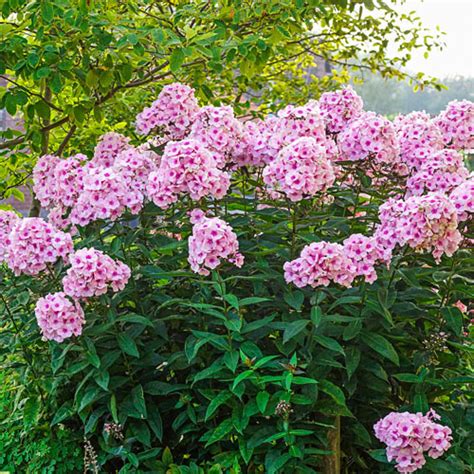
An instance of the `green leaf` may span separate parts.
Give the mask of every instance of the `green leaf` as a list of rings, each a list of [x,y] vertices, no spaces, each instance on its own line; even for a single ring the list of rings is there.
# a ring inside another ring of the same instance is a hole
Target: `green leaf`
[[[319,306],[315,306],[311,308],[311,315],[310,313],[311,320],[315,328],[318,328],[321,323],[322,319],[322,311],[320,307]]]
[[[262,391],[257,394],[256,399],[257,405],[259,409],[262,414],[265,412],[270,396],[268,392]]]
[[[206,443],[205,447],[207,447],[223,438],[231,432],[233,428],[233,422],[231,418],[227,418],[211,432],[211,435]]]
[[[141,418],[147,418],[147,412],[143,388],[141,385],[137,385],[132,391],[131,396],[132,394],[132,401],[136,410],[140,414]]]
[[[366,344],[372,349],[381,355],[385,358],[391,361],[396,365],[399,365],[399,358],[397,353],[392,344],[386,339],[382,336],[365,330],[362,334],[362,341]]]
[[[240,307],[257,304],[259,303],[271,301],[269,298],[255,297],[248,297],[240,300],[239,303]]]
[[[239,303],[238,299],[235,295],[231,294],[225,294],[224,297],[225,301],[231,305],[234,308],[238,310],[239,308]]]
[[[215,412],[219,407],[223,404],[232,396],[231,392],[224,391],[219,393],[216,397],[212,398],[210,402],[206,411],[205,417],[205,421],[207,421]]]
[[[301,307],[304,301],[304,293],[300,291],[296,290],[298,291],[288,292],[284,294],[284,299],[287,304],[296,310],[300,310]]]
[[[117,335],[117,339],[119,346],[125,353],[134,357],[139,358],[140,356],[137,346],[134,340],[126,333],[121,333]]]
[[[151,405],[150,402],[147,406],[147,412],[148,416],[147,420],[150,427],[160,442],[162,441],[163,435],[163,425],[161,416],[158,408],[156,404]]]
[[[370,450],[368,451],[370,456],[377,461],[384,463],[389,463],[386,456],[386,450],[384,449],[378,449],[374,450]]]
[[[30,426],[34,424],[38,418],[41,406],[39,397],[30,397],[26,402],[23,407],[23,422],[25,426]]]
[[[348,341],[352,339],[357,336],[360,332],[362,328],[362,321],[359,319],[357,319],[353,321],[347,326],[346,327],[343,332],[343,339],[344,341]]]
[[[283,341],[284,345],[286,343],[305,329],[309,322],[309,320],[299,320],[288,323],[286,323],[286,327],[283,334]]]
[[[344,355],[344,350],[343,348],[335,339],[320,335],[314,335],[313,338],[317,343],[326,348]]]
[[[84,342],[86,347],[86,357],[90,364],[97,368],[101,367],[100,366],[100,359],[98,355],[97,354],[94,344],[91,339],[87,337],[88,338],[84,338]]]
[[[337,404],[346,407],[346,402],[344,392],[337,386],[331,382],[327,380],[323,380],[319,382],[319,389],[330,396]]]
[[[110,377],[109,373],[106,371],[100,371],[95,378],[96,383],[102,388],[107,391],[109,383]]]
[[[144,316],[133,313],[129,314],[126,314],[119,317],[116,321],[119,322],[132,323],[141,324],[153,328],[154,326],[153,322]]]
[[[462,335],[463,329],[463,314],[458,308],[454,307],[445,307],[440,310],[442,314],[445,319],[448,326],[458,337]]]
[[[170,68],[173,73],[179,72],[178,71],[184,62],[185,56],[182,48],[177,48],[175,49],[174,49],[170,57]]]
[[[417,375],[408,373],[400,373],[402,374],[397,374],[393,375],[396,379],[402,382],[413,383],[422,383],[423,381],[421,377]]]
[[[246,370],[237,376],[232,386],[232,390],[234,390],[237,385],[244,380],[250,377],[253,377],[254,373],[254,371],[252,370]]]
[[[349,379],[350,379],[359,365],[361,356],[361,353],[358,347],[350,346],[346,351],[346,369]]]

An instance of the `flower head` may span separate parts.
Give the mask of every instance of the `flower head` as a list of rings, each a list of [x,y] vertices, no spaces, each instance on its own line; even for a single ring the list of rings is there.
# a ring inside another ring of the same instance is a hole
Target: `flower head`
[[[38,300],[35,309],[36,318],[44,340],[53,340],[59,343],[74,335],[79,336],[82,332],[82,328],[85,322],[84,313],[80,305],[77,301],[72,301],[62,292],[52,294],[48,294]]]

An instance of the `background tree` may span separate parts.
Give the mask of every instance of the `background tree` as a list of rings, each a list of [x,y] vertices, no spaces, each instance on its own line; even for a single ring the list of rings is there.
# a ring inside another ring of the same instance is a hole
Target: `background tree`
[[[240,114],[249,109],[251,99],[262,109],[275,107],[279,101],[303,102],[320,91],[349,80],[349,74],[364,70],[377,71],[384,77],[407,78],[423,86],[436,85],[435,81],[420,74],[410,77],[401,71],[414,48],[425,47],[427,51],[440,45],[440,39],[424,29],[415,13],[402,14],[393,9],[399,1],[359,0],[264,0],[257,2],[240,0],[198,1],[173,1],[59,0],[48,1],[2,0],[0,4],[0,75],[8,86],[0,88],[0,109],[5,107],[10,115],[20,114],[25,128],[21,131],[9,129],[1,133],[0,199],[13,195],[22,198],[18,187],[28,183],[29,172],[38,154],[90,151],[98,135],[113,128],[121,130],[129,126],[138,109],[155,98],[163,83],[177,79],[192,84],[203,103],[222,100],[235,103]],[[317,65],[326,61],[338,67],[319,74]],[[387,52],[389,42],[394,54],[391,58]],[[32,208],[32,215],[40,212],[37,205]],[[263,91],[255,97],[253,90]]]

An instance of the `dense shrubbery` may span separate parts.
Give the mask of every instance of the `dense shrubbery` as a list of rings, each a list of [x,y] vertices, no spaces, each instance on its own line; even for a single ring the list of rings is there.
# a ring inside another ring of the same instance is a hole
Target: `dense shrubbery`
[[[12,411],[85,435],[86,465],[94,471],[147,472],[335,472],[340,461],[344,472],[393,472],[382,445],[375,437],[372,425],[391,412],[397,412],[377,428],[377,436],[386,443],[401,472],[411,472],[425,463],[425,472],[471,473],[474,412],[472,405],[472,328],[469,324],[470,281],[473,198],[472,179],[459,151],[473,147],[473,105],[455,102],[436,119],[416,113],[392,122],[363,110],[361,101],[350,88],[299,107],[289,106],[262,121],[244,123],[236,119],[230,107],[198,107],[190,88],[174,84],[137,118],[137,131],[153,136],[139,144],[113,133],[105,136],[90,159],[81,154],[66,159],[50,156],[41,157],[35,170],[35,192],[49,213],[50,223],[1,214],[3,274],[2,287],[2,345],[9,349],[26,388]],[[406,411],[426,415],[432,408],[442,417],[400,415]]]

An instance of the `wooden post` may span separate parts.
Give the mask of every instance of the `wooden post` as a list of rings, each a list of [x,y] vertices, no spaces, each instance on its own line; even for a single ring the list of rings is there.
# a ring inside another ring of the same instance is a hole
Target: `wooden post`
[[[334,423],[334,427],[328,431],[328,450],[331,450],[333,453],[324,457],[323,464],[323,474],[341,474],[341,450],[340,446],[341,438],[341,421],[339,415],[335,417]]]

